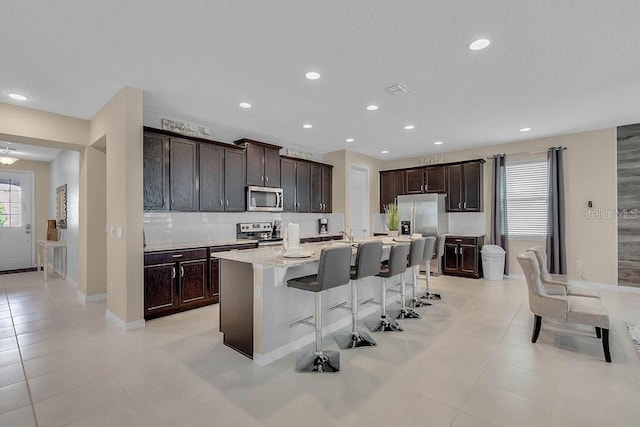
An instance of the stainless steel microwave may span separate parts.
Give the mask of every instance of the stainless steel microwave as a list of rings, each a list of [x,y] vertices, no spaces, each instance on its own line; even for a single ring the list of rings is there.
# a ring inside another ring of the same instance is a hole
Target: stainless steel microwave
[[[247,186],[247,211],[256,211],[279,212],[283,210],[283,190],[280,188],[276,188],[253,186]]]

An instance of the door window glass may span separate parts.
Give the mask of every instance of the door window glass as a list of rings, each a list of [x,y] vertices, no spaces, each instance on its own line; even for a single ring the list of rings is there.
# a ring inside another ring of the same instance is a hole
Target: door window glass
[[[11,178],[0,178],[0,227],[22,227],[22,191],[19,179]]]

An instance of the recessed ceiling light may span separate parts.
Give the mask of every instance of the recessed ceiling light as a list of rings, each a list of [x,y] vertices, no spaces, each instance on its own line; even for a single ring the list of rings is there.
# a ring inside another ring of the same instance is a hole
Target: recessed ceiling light
[[[24,95],[17,93],[8,93],[8,96],[13,99],[16,100],[20,101],[24,101],[28,99],[28,97]]]
[[[434,142],[434,145],[442,145],[443,143],[443,141],[438,141]]]
[[[376,105],[370,105],[365,108],[370,111],[374,111],[378,109],[378,106]]]
[[[527,132],[531,130],[531,128],[527,127],[520,129],[520,132]]]
[[[411,130],[415,128],[415,126],[413,125],[408,125],[404,126],[404,129],[407,130]]]
[[[246,109],[248,109],[252,107],[253,106],[249,103],[245,102],[241,102],[240,104],[239,102],[239,107]]]
[[[306,129],[309,129],[313,127],[311,124],[304,124],[302,127]]]
[[[390,152],[387,150],[383,150],[382,149],[381,154],[387,154]]]
[[[350,143],[355,141],[355,139],[353,138],[347,138],[345,141],[345,142]]]
[[[316,80],[320,78],[320,74],[319,73],[314,71],[310,71],[305,74],[306,78],[310,80]]]
[[[489,46],[491,42],[487,39],[479,39],[474,41],[469,45],[469,49],[476,51],[477,50],[481,50]]]

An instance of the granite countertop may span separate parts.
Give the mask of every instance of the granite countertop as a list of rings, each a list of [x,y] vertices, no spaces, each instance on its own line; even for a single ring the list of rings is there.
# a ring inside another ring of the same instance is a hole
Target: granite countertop
[[[448,237],[474,237],[472,238],[485,237],[487,233],[470,232],[451,232],[444,234]]]
[[[257,243],[257,240],[243,239],[231,239],[229,240],[224,240],[216,241],[208,240],[188,242],[182,242],[178,243],[172,242],[147,244],[143,252],[150,252],[170,250],[190,249],[232,245]]]

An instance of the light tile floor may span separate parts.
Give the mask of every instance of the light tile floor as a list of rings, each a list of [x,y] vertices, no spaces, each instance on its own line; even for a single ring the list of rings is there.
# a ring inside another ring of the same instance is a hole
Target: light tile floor
[[[218,326],[218,306],[212,306],[148,322],[143,329],[124,333],[105,319],[105,303],[78,303],[73,285],[61,280],[50,280],[46,285],[34,272],[0,276],[0,426],[248,426],[259,425],[286,426],[382,426],[397,425],[412,426],[627,426],[640,425],[640,361],[627,336],[625,320],[640,320],[640,293],[602,292],[612,317],[611,345],[613,364],[604,363],[600,342],[589,328],[545,320],[538,344],[530,343],[532,320],[523,281],[514,279],[497,282],[446,277],[434,278],[432,286],[442,292],[443,300],[420,310],[424,319],[403,321],[404,333],[374,334],[378,347],[341,352],[342,371],[332,376],[294,373],[295,354],[262,368],[222,344]],[[337,349],[332,339],[325,339],[326,348]]]

